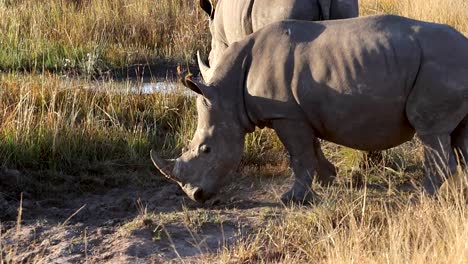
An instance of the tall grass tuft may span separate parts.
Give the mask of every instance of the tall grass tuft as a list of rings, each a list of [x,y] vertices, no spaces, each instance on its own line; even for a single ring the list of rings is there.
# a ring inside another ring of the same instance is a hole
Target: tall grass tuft
[[[404,196],[386,196],[371,194],[364,191],[357,193],[356,190],[333,189],[328,191],[322,204],[315,206],[313,210],[309,208],[285,208],[279,216],[267,221],[263,228],[247,235],[234,246],[225,250],[212,260],[221,263],[364,263],[466,263],[468,256],[466,241],[468,237],[468,213],[466,209],[467,200],[465,194],[457,189],[452,189],[437,199],[422,197],[415,202],[411,202]]]
[[[118,171],[147,171],[151,165],[148,154],[152,147],[167,156],[176,155],[182,146],[185,133],[183,129],[189,127],[194,118],[193,101],[178,89],[172,91],[146,94],[135,91],[138,83],[116,83],[111,81],[99,82],[64,78],[56,75],[31,75],[7,74],[0,77],[0,167],[29,171],[33,174],[26,178],[32,184],[31,188],[40,189],[40,184],[34,181],[39,180],[45,184],[56,182],[63,183],[69,178],[73,181],[82,179],[96,181],[108,186],[112,182],[120,182]],[[103,175],[109,181],[94,179],[92,175]],[[72,186],[69,181],[68,187]]]
[[[206,19],[199,9],[196,1],[160,0],[52,0],[48,1],[0,1],[0,70],[6,71],[15,70],[27,70],[76,71],[87,74],[137,63],[153,63],[158,59],[185,61],[191,62],[196,50],[207,51],[209,34]]]

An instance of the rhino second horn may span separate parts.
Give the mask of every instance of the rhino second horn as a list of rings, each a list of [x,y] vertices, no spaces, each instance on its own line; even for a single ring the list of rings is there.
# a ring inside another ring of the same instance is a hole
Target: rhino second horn
[[[169,160],[163,159],[158,156],[154,150],[150,150],[150,156],[153,163],[158,170],[166,177],[177,182],[180,182],[176,177],[172,175],[172,172],[175,165],[175,160]]]
[[[197,58],[198,64],[200,71],[201,74],[206,84],[207,83],[210,81],[212,74],[212,72],[210,68],[205,64],[201,58],[200,53],[201,52],[197,51]]]

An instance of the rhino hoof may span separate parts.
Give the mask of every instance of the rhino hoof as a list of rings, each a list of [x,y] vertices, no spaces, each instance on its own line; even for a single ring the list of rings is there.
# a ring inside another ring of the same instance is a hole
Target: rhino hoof
[[[281,198],[282,203],[286,205],[292,204],[307,205],[316,204],[319,200],[319,196],[312,190],[303,191],[295,192],[294,190],[290,190],[282,195]]]

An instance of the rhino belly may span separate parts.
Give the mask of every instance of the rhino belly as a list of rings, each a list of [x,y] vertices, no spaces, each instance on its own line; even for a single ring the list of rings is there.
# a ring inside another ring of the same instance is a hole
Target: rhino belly
[[[409,140],[414,136],[415,130],[410,124],[405,113],[406,98],[388,99],[390,98],[355,96],[350,95],[348,96],[341,96],[333,100],[329,100],[319,108],[319,115],[311,118],[316,120],[316,125],[319,136],[325,140],[356,149],[365,150],[381,150],[390,148],[401,144]]]

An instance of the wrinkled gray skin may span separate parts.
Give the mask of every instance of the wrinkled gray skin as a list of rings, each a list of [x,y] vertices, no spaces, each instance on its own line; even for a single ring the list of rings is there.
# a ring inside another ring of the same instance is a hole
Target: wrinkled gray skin
[[[229,45],[243,39],[248,35],[271,23],[287,19],[292,19],[313,21],[335,19],[340,19],[357,17],[359,13],[358,0],[219,0],[215,9],[210,0],[200,0],[200,7],[207,13],[210,18],[209,25],[212,37],[211,47],[211,51],[209,55],[209,62],[210,66],[215,67],[218,60]],[[199,58],[199,65],[205,81],[209,81],[211,75],[208,67]]]
[[[457,161],[454,149],[464,157],[468,157],[468,39],[449,26],[418,21],[391,15],[384,15],[323,22],[285,21],[273,24],[232,45],[223,56],[210,83],[206,85],[186,78],[185,85],[197,93],[198,127],[189,148],[174,164],[152,155],[156,165],[170,177],[176,177],[190,198],[202,202],[211,197],[224,184],[229,172],[237,167],[243,148],[243,140],[246,133],[253,131],[256,126],[273,128],[291,155],[291,164],[295,177],[293,188],[282,196],[284,201],[313,202],[316,197],[310,185],[322,163],[328,163],[320,150],[318,138],[356,149],[370,151],[388,149],[410,140],[416,132],[424,147],[425,178],[422,183],[423,192],[434,195],[446,177],[456,172]]]

